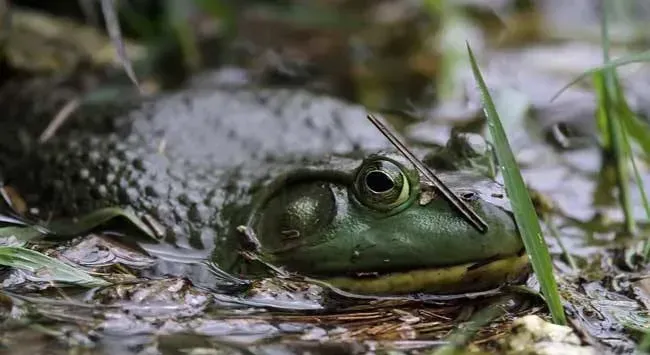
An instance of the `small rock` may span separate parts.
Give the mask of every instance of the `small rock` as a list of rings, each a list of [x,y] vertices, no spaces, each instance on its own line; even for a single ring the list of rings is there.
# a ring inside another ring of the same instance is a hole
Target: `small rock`
[[[555,355],[559,354],[574,355],[587,355],[596,354],[595,348],[588,346],[582,346],[580,340],[570,327],[558,325],[545,321],[541,317],[534,315],[530,315],[518,319],[514,321],[511,335],[505,339],[505,348],[508,354],[547,355]]]

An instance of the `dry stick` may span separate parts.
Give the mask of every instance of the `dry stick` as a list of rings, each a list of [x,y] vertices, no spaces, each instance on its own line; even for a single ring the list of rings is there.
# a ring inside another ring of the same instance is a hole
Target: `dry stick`
[[[486,222],[464,201],[453,192],[427,167],[416,157],[409,150],[380,120],[371,114],[366,116],[393,145],[407,158],[426,179],[430,181],[433,185],[442,195],[448,203],[449,203],[471,224],[481,233],[486,233],[488,229]]]
[[[137,78],[127,54],[125,46],[122,37],[119,22],[116,13],[114,0],[101,0],[101,6],[104,17],[105,18],[106,28],[110,38],[114,46],[119,59],[127,75],[134,84],[140,91],[142,94],[142,89]]]
[[[80,107],[81,103],[80,98],[76,98],[67,102],[63,108],[58,112],[45,129],[40,136],[38,141],[41,145],[46,142],[53,137],[56,132],[71,115]]]

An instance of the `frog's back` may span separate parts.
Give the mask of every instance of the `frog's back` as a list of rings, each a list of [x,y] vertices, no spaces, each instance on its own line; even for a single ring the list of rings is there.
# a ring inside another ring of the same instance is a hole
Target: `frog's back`
[[[334,98],[314,94],[298,89],[268,89],[218,88],[202,88],[164,94],[151,99],[135,100],[131,98],[123,104],[117,103],[81,109],[69,119],[55,135],[54,142],[71,141],[70,147],[74,149],[81,138],[96,137],[108,146],[121,142],[125,149],[136,151],[161,152],[171,159],[199,162],[204,165],[231,166],[246,161],[280,157],[350,151],[357,147],[372,149],[383,145],[376,132],[370,129],[365,117],[365,111],[361,106],[349,104]],[[45,87],[33,88],[23,84],[23,87],[10,87],[0,92],[0,106],[8,106],[0,120],[7,134],[27,123],[27,130],[33,138],[42,132],[62,107],[65,99],[48,106],[38,101],[44,96],[52,93]]]
[[[128,138],[130,144],[140,146],[150,152],[160,152],[171,160],[181,159],[188,163],[214,167],[238,165],[244,162],[270,160],[287,157],[349,152],[357,148],[370,148],[381,141],[376,133],[369,129],[364,110],[359,106],[349,105],[333,98],[317,96],[305,91],[282,89],[238,90],[231,92],[224,90],[197,90],[169,95],[157,100],[145,103],[142,108],[133,111],[125,117],[131,128]]]
[[[30,124],[26,130],[33,143],[61,106],[42,107],[34,114],[33,97],[26,99],[16,91],[0,93],[0,106],[12,106],[10,113],[0,120],[10,134],[0,145],[0,168],[6,183],[17,187],[30,206],[41,207],[41,215],[45,217],[51,214],[76,215],[107,206],[131,207],[139,213],[150,215],[165,227],[167,237],[192,249],[211,249],[215,239],[230,218],[223,207],[229,203],[245,204],[249,201],[251,184],[254,177],[264,175],[277,164],[290,168],[311,157],[386,147],[388,142],[365,120],[366,111],[360,106],[301,90],[283,89],[189,89],[144,100],[132,100],[127,103],[107,105],[105,109],[94,107],[83,108],[74,113],[46,144],[33,144],[31,150],[15,144],[17,126],[26,121]],[[25,105],[15,105],[18,99],[26,100]]]

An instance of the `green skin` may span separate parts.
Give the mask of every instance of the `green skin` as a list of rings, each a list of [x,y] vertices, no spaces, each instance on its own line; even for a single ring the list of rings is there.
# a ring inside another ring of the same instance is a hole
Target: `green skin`
[[[389,148],[388,143],[366,119],[364,108],[299,90],[241,89],[187,90],[140,103],[81,108],[46,145],[16,144],[17,117],[27,117],[28,137],[40,132],[53,115],[46,104],[35,108],[24,98],[34,94],[34,87],[0,91],[0,106],[10,102],[14,108],[0,120],[11,134],[0,142],[0,168],[7,184],[17,188],[30,206],[39,206],[39,217],[79,215],[106,206],[126,206],[160,226],[166,243],[145,244],[145,249],[173,263],[194,262],[210,257],[230,272],[253,273],[253,263],[242,260],[238,251],[247,239],[236,227],[248,225],[260,244],[257,250],[264,260],[302,274],[331,281],[335,286],[361,293],[456,292],[492,288],[528,273],[522,244],[501,185],[473,171],[456,169],[448,164],[439,176],[468,202],[490,225],[486,235],[475,230],[422,180],[413,166],[396,153],[367,154]],[[436,154],[458,157],[457,152],[444,149]],[[468,161],[457,159],[462,169]]]

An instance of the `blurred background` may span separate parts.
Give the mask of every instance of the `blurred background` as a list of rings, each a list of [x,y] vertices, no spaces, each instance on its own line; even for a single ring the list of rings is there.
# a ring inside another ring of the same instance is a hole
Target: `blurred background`
[[[600,0],[563,0],[392,0],[388,1],[346,0],[293,1],[159,0],[106,1],[115,5],[128,54],[139,78],[157,88],[170,88],[180,85],[193,74],[215,67],[247,68],[247,75],[233,70],[228,80],[252,80],[258,83],[307,86],[375,108],[403,110],[421,117],[441,101],[460,100],[466,94],[467,64],[465,42],[469,41],[478,57],[492,63],[490,75],[501,81],[514,81],[538,101],[550,98],[551,93],[583,70],[601,63],[600,38]],[[2,20],[3,66],[0,81],[22,72],[62,74],[86,66],[120,63],[110,42],[98,34],[106,33],[100,0],[72,0],[50,1],[24,0],[11,2],[1,1]],[[644,30],[650,11],[650,3],[640,0],[614,1],[610,30],[616,53],[646,47],[650,31]],[[542,71],[561,76],[561,84],[538,78],[534,73]]]
[[[601,102],[589,75],[556,97],[559,91],[584,71],[603,64],[602,32],[602,0],[257,0],[57,0],[0,0],[0,88],[6,91],[34,79],[46,78],[45,91],[29,96],[29,105],[55,117],[81,96],[83,103],[117,101],[174,89],[231,85],[298,87],[355,102],[382,113],[411,142],[433,146],[444,145],[454,129],[486,133],[480,97],[468,63],[467,44],[471,45],[495,100],[510,143],[529,188],[549,200],[554,213],[561,215],[556,222],[558,233],[545,232],[557,272],[567,280],[564,291],[579,328],[612,347],[632,349],[635,343],[617,333],[623,332],[618,311],[623,310],[628,321],[648,333],[649,286],[646,274],[635,279],[636,242],[650,236],[642,195],[632,187],[631,213],[626,217],[617,197],[617,162],[610,146],[605,145],[607,131],[596,126]],[[619,102],[635,126],[629,132],[642,177],[629,180],[649,187],[650,135],[650,72],[646,63],[638,62],[617,69],[625,99]],[[647,52],[650,42],[650,0],[611,0],[608,12],[612,59]],[[403,339],[398,328],[381,334],[368,330],[369,338]],[[636,235],[620,226],[632,220],[646,220]],[[434,338],[424,327],[411,337]],[[140,87],[136,87],[125,68],[131,67]],[[12,100],[5,100],[3,110],[16,106]],[[115,9],[115,20],[101,7]],[[581,307],[590,301],[596,306],[585,311]],[[568,255],[573,255],[578,266],[570,265]],[[429,318],[437,326],[440,319],[434,315]]]

